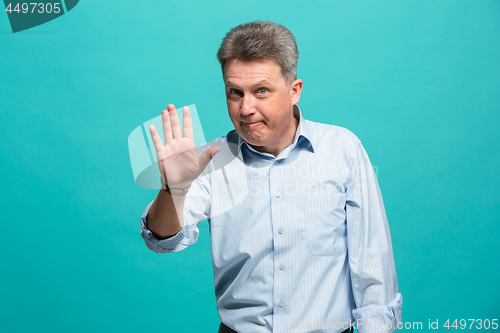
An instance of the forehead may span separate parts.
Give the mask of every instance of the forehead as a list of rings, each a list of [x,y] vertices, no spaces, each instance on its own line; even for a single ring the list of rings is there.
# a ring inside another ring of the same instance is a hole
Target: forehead
[[[284,82],[281,72],[281,68],[275,61],[267,59],[262,59],[247,61],[243,61],[235,59],[231,59],[226,63],[225,80],[226,85],[230,84],[237,85],[243,84],[245,85],[255,83],[261,81],[269,81],[278,84],[282,81]]]

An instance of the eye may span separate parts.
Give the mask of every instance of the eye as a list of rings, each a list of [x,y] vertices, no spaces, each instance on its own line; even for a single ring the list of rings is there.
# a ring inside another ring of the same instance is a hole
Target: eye
[[[240,95],[241,93],[240,91],[234,88],[231,88],[229,91],[230,94]]]
[[[257,91],[258,93],[263,95],[264,94],[268,91],[266,88],[259,88]]]

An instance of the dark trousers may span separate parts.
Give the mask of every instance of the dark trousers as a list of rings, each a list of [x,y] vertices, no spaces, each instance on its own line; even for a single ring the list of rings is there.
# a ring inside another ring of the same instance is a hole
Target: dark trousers
[[[237,332],[228,327],[222,323],[221,323],[219,328],[218,333],[237,333]],[[344,331],[341,333],[352,333],[354,332],[354,328],[352,325],[351,328]]]

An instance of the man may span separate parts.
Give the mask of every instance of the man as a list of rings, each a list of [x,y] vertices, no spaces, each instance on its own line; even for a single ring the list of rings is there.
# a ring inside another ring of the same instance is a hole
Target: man
[[[141,233],[149,249],[160,253],[177,252],[196,242],[199,232],[196,224],[205,219],[209,221],[217,307],[222,321],[219,332],[348,332],[354,320],[359,332],[392,332],[401,320],[402,295],[398,293],[390,233],[380,191],[373,168],[359,139],[345,128],[305,120],[298,106],[303,84],[296,76],[298,52],[293,34],[281,25],[269,22],[255,21],[233,28],[224,38],[217,55],[221,64],[226,93],[228,112],[235,130],[213,141],[200,157],[195,150],[189,108],[183,108],[183,137],[174,105],[169,105],[163,116],[164,145],[153,125],[151,131],[165,187],[142,214]],[[244,199],[235,202],[229,194],[228,184],[232,184],[232,194],[245,193]],[[216,164],[225,166],[221,172],[215,173]],[[231,163],[226,162],[231,154],[235,157]]]

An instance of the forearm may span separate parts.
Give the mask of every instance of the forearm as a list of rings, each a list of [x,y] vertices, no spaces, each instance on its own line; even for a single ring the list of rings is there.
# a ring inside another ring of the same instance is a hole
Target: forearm
[[[148,214],[146,218],[148,229],[159,239],[165,239],[175,235],[180,231],[183,225],[183,211],[185,199],[185,195],[181,196],[173,196],[161,189],[151,206]]]

